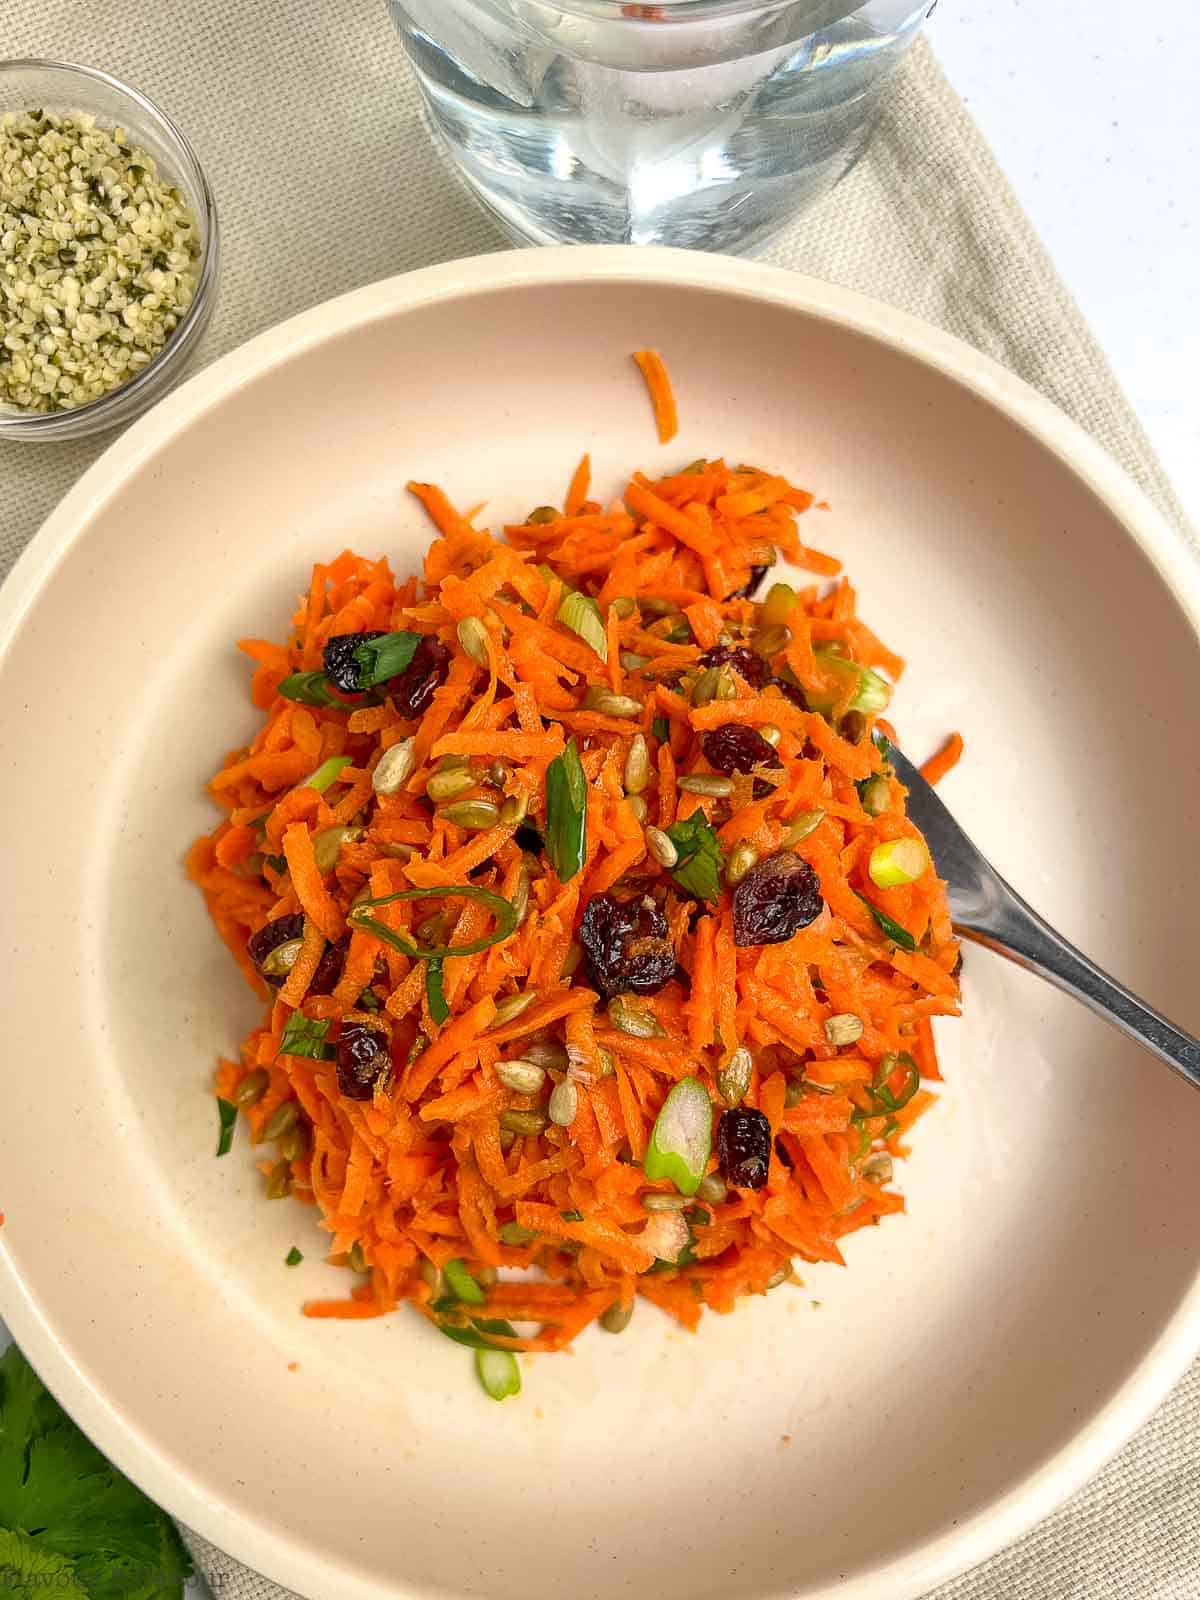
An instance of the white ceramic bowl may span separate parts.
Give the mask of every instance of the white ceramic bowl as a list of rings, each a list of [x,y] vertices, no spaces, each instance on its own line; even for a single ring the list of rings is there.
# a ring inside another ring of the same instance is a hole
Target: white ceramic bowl
[[[519,1403],[487,1402],[458,1350],[407,1313],[364,1325],[305,1321],[299,1301],[334,1284],[309,1212],[265,1202],[244,1141],[218,1164],[208,1074],[256,1010],[180,870],[183,848],[213,817],[200,788],[218,756],[254,727],[236,636],[281,633],[313,560],[347,544],[415,563],[428,531],[402,485],[415,474],[506,517],[556,496],[585,446],[607,490],[635,463],[656,467],[717,451],[779,467],[831,500],[812,537],[846,558],[867,618],[910,659],[894,718],[916,756],[958,726],[968,751],[944,793],[1004,873],[1087,950],[1185,1025],[1200,1027],[1195,977],[1200,809],[1196,569],[1158,517],[1090,441],[1021,383],[966,348],[881,306],[786,273],[691,254],[578,250],[489,256],[382,283],[300,316],[211,367],[137,424],[67,496],[0,595],[6,949],[0,967],[7,1060],[0,1086],[0,1309],[54,1390],[105,1450],[153,1495],[221,1546],[306,1595],[342,1600],[474,1595],[523,1600],[647,1593],[657,1600],[907,1600],[1010,1540],[1099,1467],[1179,1377],[1200,1334],[1200,1102],[1169,1073],[1070,1003],[981,951],[967,952],[965,1019],[942,1030],[947,1089],[901,1178],[910,1213],[848,1243],[849,1271],[824,1267],[688,1337],[645,1308],[625,1336],[583,1338],[575,1355],[531,1360]],[[629,350],[647,342],[664,350],[680,396],[682,436],[659,450]]]

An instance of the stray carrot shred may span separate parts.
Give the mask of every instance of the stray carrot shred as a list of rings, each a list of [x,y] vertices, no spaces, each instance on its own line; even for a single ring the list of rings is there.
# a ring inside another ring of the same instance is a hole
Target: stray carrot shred
[[[476,1308],[448,1308],[426,1281],[453,1259],[487,1272],[479,1317],[536,1324],[537,1333],[488,1335],[502,1350],[561,1350],[603,1314],[641,1295],[688,1327],[793,1273],[793,1260],[841,1262],[839,1239],[903,1208],[880,1174],[933,1096],[918,1084],[941,1078],[931,1019],[958,1014],[957,949],[942,885],[931,871],[909,886],[880,890],[865,876],[874,844],[912,833],[896,783],[881,814],[867,815],[859,795],[865,780],[887,772],[885,754],[846,714],[861,670],[898,674],[903,665],[856,616],[856,596],[835,559],[811,548],[796,529],[814,498],[780,475],[714,458],[656,480],[634,472],[605,507],[583,454],[561,505],[493,537],[430,483],[409,484],[436,529],[420,582],[348,550],[315,569],[281,642],[243,640],[262,724],[251,745],[228,753],[209,791],[226,816],[186,857],[218,931],[266,1007],[260,1023],[214,1077],[217,1094],[240,1103],[256,1142],[285,1105],[301,1133],[260,1166],[270,1186],[315,1206],[334,1260],[366,1270],[348,1297],[308,1301],[309,1318],[363,1321],[409,1301],[422,1315],[463,1325]],[[768,1182],[686,1210],[688,1247],[664,1261],[642,1162],[671,1087],[698,1078],[721,1116],[723,1073],[743,1046],[754,1063],[743,1100],[771,1123]],[[293,674],[321,674],[330,641],[348,633],[422,635],[426,680],[414,707],[402,668],[373,699],[284,693]],[[782,942],[755,945],[726,878],[735,850],[752,864],[787,847],[817,874],[820,910]],[[607,1005],[578,939],[585,909],[601,895],[639,906],[641,954],[670,953],[658,990]],[[773,656],[753,654],[765,630],[745,592],[778,552],[820,578],[799,584]],[[548,797],[571,740],[588,796],[578,856],[568,871]],[[672,385],[657,351],[635,351],[664,444],[679,428]],[[729,771],[722,749],[772,727],[776,759]],[[557,619],[563,597],[575,591],[595,602],[602,626],[577,633]],[[963,753],[956,733],[921,770],[936,783]],[[539,1048],[549,1070],[505,1073],[505,1064]],[[722,666],[719,691],[692,697],[712,664]],[[336,769],[324,790],[303,782],[330,761]],[[671,832],[677,860],[653,837],[646,824]],[[496,917],[523,912],[501,938]]]

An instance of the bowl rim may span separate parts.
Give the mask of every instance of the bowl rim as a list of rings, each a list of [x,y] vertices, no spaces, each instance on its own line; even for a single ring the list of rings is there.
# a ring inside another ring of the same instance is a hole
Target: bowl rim
[[[950,378],[1032,436],[1095,494],[1153,565],[1200,641],[1200,562],[1183,537],[1091,436],[1030,385],[954,336],[870,297],[783,269],[728,257],[657,247],[565,246],[500,252],[437,265],[361,287],[283,321],[217,360],[147,412],[91,466],[42,525],[0,589],[0,641],[11,639],[61,562],[103,507],[150,457],[245,384],[350,331],[436,304],[539,285],[565,287],[619,283],[700,290],[772,305],[867,337]],[[418,1600],[429,1591],[386,1585],[301,1548],[207,1492],[180,1461],[124,1419],[111,1399],[90,1384],[17,1273],[0,1237],[0,1304],[13,1334],[56,1396],[104,1452],[151,1496],[215,1546],[303,1595],[339,1594],[345,1600]],[[950,1532],[914,1545],[891,1560],[812,1596],[835,1600],[914,1600],[1011,1544],[1085,1484],[1124,1445],[1181,1379],[1200,1346],[1200,1273],[1139,1365],[1078,1432],[1042,1465]]]
[[[217,206],[206,173],[190,140],[171,116],[149,96],[105,70],[80,63],[44,57],[0,58],[0,82],[19,71],[51,70],[75,75],[102,85],[131,101],[173,141],[194,201],[205,218],[205,239],[196,286],[190,305],[165,345],[136,375],[81,406],[51,413],[0,409],[3,436],[9,440],[76,437],[119,425],[124,408],[134,406],[174,360],[190,351],[197,322],[204,323],[209,313],[220,261],[220,232]]]

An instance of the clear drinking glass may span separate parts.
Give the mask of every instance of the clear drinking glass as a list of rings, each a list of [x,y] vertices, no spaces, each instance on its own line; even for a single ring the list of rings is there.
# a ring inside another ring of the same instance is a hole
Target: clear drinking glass
[[[887,79],[916,35],[931,0],[661,0],[656,5],[590,0],[387,0],[424,94],[431,125],[473,190],[518,241],[651,243],[740,252],[752,250],[786,219],[832,187],[850,168],[866,143]]]

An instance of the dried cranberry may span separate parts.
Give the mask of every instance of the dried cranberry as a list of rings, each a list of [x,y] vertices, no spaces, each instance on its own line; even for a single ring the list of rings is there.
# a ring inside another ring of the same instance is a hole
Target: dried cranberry
[[[719,1119],[716,1134],[716,1149],[720,1170],[727,1183],[740,1188],[761,1189],[767,1182],[772,1144],[769,1120],[762,1112],[752,1108],[739,1107],[724,1111]]]
[[[750,578],[744,585],[730,593],[726,598],[726,602],[742,598],[748,599],[752,598],[766,573],[771,569],[767,566],[753,565],[750,569]]]
[[[752,867],[733,892],[733,908],[735,944],[740,947],[771,944],[785,941],[816,918],[823,908],[818,876],[812,867],[793,851],[783,851]]]
[[[365,643],[383,636],[383,630],[370,630],[336,636],[328,640],[323,650],[323,664],[326,676],[336,689],[348,694],[360,692],[360,680],[361,668],[355,653],[359,647]]]
[[[755,767],[780,768],[782,763],[775,749],[756,729],[744,724],[729,723],[701,734],[700,741],[703,752],[710,765],[717,771],[726,775],[750,773]]]
[[[802,687],[781,677],[773,677],[769,681],[777,686],[785,698],[800,709],[806,711],[810,710],[805,693]]]
[[[350,941],[349,935],[344,935],[336,943],[327,945],[321,956],[309,986],[309,993],[323,995],[332,993],[342,975]]]
[[[767,667],[764,659],[748,647],[719,645],[710,649],[701,656],[700,665],[710,667],[731,666],[748,684],[757,689],[762,688],[767,680]]]
[[[286,973],[276,974],[262,973],[262,963],[271,952],[280,946],[302,937],[304,932],[304,918],[301,913],[282,917],[266,924],[250,937],[247,943],[247,952],[266,982],[273,987],[281,987],[286,980]]]
[[[435,691],[447,678],[452,658],[450,649],[434,636],[424,636],[407,667],[387,684],[387,690],[402,717],[413,718],[423,714],[432,701]]]
[[[361,1023],[351,1021],[342,1027],[337,1043],[337,1073],[340,1092],[347,1098],[360,1101],[371,1100],[377,1083],[390,1071],[391,1062],[386,1035]]]
[[[644,897],[621,901],[609,893],[593,896],[585,906],[579,936],[588,958],[589,969],[595,985],[607,999],[626,992],[647,995],[660,991],[676,974],[676,957],[665,916],[652,899]]]

